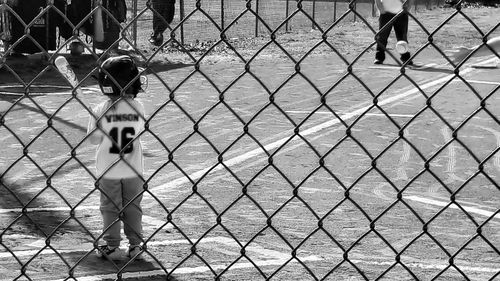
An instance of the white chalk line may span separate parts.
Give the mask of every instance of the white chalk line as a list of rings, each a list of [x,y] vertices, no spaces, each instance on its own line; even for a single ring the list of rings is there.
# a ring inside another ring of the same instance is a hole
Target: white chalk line
[[[299,105],[309,101],[317,99],[317,97],[311,97],[287,104],[289,106]],[[285,132],[262,140],[263,143],[270,142],[274,139],[276,139],[290,134]],[[303,84],[288,84],[279,90],[283,91],[303,86]],[[168,134],[165,138],[165,140],[179,136],[185,134],[185,133],[179,131],[174,133]],[[251,100],[256,98],[262,96],[262,93],[257,93],[259,94],[249,95],[244,97],[241,101],[247,100]],[[250,112],[251,109],[255,108],[255,105],[252,105],[238,109],[238,111],[243,112]],[[194,114],[204,112],[205,109],[200,109],[202,110],[193,111]],[[368,104],[368,106],[372,104],[371,102],[364,102],[356,106],[361,106],[364,104]],[[179,119],[184,117],[182,116],[170,118],[170,120],[174,120]],[[156,126],[152,126],[151,128],[161,128],[163,123]],[[216,121],[220,121],[224,122],[225,120],[224,118],[220,118]],[[321,114],[320,115],[329,113],[322,111],[317,113]],[[221,122],[215,122],[211,125],[216,125]],[[231,154],[236,154],[240,152],[231,152]],[[347,110],[353,110],[352,107]],[[423,81],[428,81],[427,79]]]
[[[449,208],[456,209],[461,209],[455,204],[448,205],[450,204],[450,202],[440,201],[423,197],[415,196],[411,195],[409,196],[405,196],[402,198],[409,200],[415,201],[431,205],[443,207],[449,205]],[[463,209],[470,213],[473,213],[487,217],[491,217],[494,219],[500,219],[500,213],[495,214],[495,212],[485,210],[474,207],[467,206],[463,206],[463,204],[458,201],[457,201]]]
[[[479,84],[496,85],[500,85],[500,82],[489,81],[473,80],[466,80],[466,82],[473,84]]]
[[[495,212],[482,209],[486,206],[475,203],[470,202],[466,202],[459,200],[455,200],[465,211],[487,217],[500,220],[500,213],[495,214]],[[430,199],[430,198],[413,195],[404,195],[402,199],[410,200],[430,205],[442,207],[447,206],[451,203],[445,198],[438,198],[443,200]],[[374,193],[381,198],[390,200],[394,200],[396,198],[387,196],[383,192],[383,186],[388,185],[387,183],[381,183],[374,188]],[[458,210],[460,208],[455,204],[450,204],[449,208]],[[473,207],[469,205],[474,205],[482,207],[482,208]]]
[[[286,137],[270,143],[264,146],[265,151],[260,147],[237,156],[223,162],[226,166],[230,167],[241,163],[266,152],[266,151],[270,151],[279,147],[290,139]],[[220,164],[214,167],[211,167],[200,170],[189,175],[189,177],[181,177],[164,184],[151,188],[152,191],[156,191],[161,190],[166,191],[175,188],[180,185],[188,183],[192,180],[195,181],[199,179],[209,171],[214,172],[225,168]],[[310,135],[340,123],[339,119],[335,118],[312,127],[301,132],[301,136],[305,136]],[[420,92],[420,90],[414,88],[402,93],[392,96],[380,101],[377,105],[381,106],[395,102]],[[420,89],[423,90],[445,82],[455,77],[455,74],[451,75],[447,75],[438,79],[428,82],[421,86]],[[347,120],[365,112],[373,105],[368,105],[366,106],[340,116],[342,120]],[[463,75],[472,71],[472,68],[467,68],[460,73]],[[293,139],[297,139],[298,137],[293,136]]]

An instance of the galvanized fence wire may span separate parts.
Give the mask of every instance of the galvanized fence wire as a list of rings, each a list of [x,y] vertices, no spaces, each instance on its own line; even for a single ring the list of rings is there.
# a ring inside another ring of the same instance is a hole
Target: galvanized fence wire
[[[500,88],[496,87],[484,97],[460,75],[460,67],[474,54],[472,53],[455,67],[454,76],[429,95],[406,72],[403,63],[398,75],[377,94],[353,70],[354,64],[377,44],[375,40],[350,62],[327,39],[327,33],[348,17],[354,17],[368,27],[375,38],[380,31],[370,25],[366,16],[356,10],[356,1],[350,1],[348,10],[326,26],[318,24],[315,16],[303,8],[312,3],[300,0],[286,3],[293,8],[279,24],[269,24],[257,10],[255,1],[245,1],[245,7],[231,22],[217,21],[203,8],[204,1],[197,0],[192,10],[170,27],[170,36],[163,46],[174,41],[193,60],[194,68],[177,87],[171,88],[164,83],[170,97],[145,120],[144,130],[133,139],[150,134],[166,152],[169,157],[149,178],[145,178],[144,191],[136,197],[147,195],[154,199],[166,214],[166,222],[148,237],[144,238],[144,254],[157,263],[166,276],[170,276],[194,259],[201,261],[210,271],[214,280],[221,280],[240,261],[249,261],[265,280],[276,278],[290,263],[298,263],[314,280],[333,278],[340,268],[347,265],[355,269],[361,279],[369,280],[365,272],[349,255],[368,235],[375,235],[394,255],[394,260],[375,279],[381,279],[389,275],[394,268],[401,267],[415,280],[420,279],[401,258],[416,241],[423,237],[431,239],[448,258],[448,264],[431,279],[438,279],[449,270],[454,270],[465,280],[471,279],[454,260],[468,245],[482,239],[498,258],[500,249],[481,232],[500,213],[499,208],[481,224],[456,199],[457,195],[478,176],[484,176],[493,187],[500,188],[484,167],[499,151],[498,147],[482,160],[458,136],[459,131],[476,115],[484,112],[499,125],[500,121],[485,105]],[[66,265],[67,280],[78,280],[74,273],[88,256],[92,255],[104,233],[95,236],[75,214],[77,208],[91,196],[102,192],[99,181],[89,165],[79,158],[78,149],[82,147],[87,137],[74,144],[54,126],[54,119],[69,103],[76,102],[91,114],[91,110],[73,87],[70,97],[53,114],[41,107],[30,93],[33,83],[54,66],[49,65],[29,82],[24,81],[6,62],[3,56],[1,65],[22,84],[24,94],[0,115],[0,128],[5,129],[22,147],[22,155],[14,161],[0,174],[0,185],[22,207],[0,233],[0,244],[18,264],[16,280],[36,280],[36,276],[30,276],[27,271],[31,263],[42,256],[42,252],[50,250]],[[122,25],[107,8],[94,6],[91,11],[80,23],[75,25],[51,2],[30,22],[25,22],[10,6],[8,1],[2,1],[1,9],[24,24],[25,36],[7,46],[6,55],[24,39],[32,40],[51,62],[73,40],[79,40],[98,63],[104,56],[87,46],[78,31],[95,13],[98,8],[103,8],[104,14],[121,28],[119,40],[103,51],[105,56],[123,41],[148,63],[149,59],[135,49],[137,38],[130,38],[134,27],[142,16],[154,12],[150,2]],[[347,72],[323,92],[301,70],[301,62],[315,50],[314,46],[298,61],[277,39],[278,33],[298,15],[305,16],[310,25],[324,34],[321,43],[325,44],[343,60]],[[480,106],[457,126],[452,124],[432,105],[433,99],[455,79],[460,79],[478,99]],[[451,145],[459,143],[477,163],[477,170],[453,191],[430,167],[432,161]],[[379,103],[381,96],[400,79],[405,79],[426,99],[426,105],[401,126]],[[476,231],[456,252],[450,251],[428,230],[429,226],[454,205],[474,224]],[[430,174],[449,195],[450,201],[426,221],[403,197],[404,192],[424,174]],[[275,101],[276,93],[295,77],[301,77],[312,87],[322,102],[298,123]],[[253,72],[250,64],[269,44],[274,44],[295,64],[295,72],[274,91]],[[357,124],[371,109],[377,109],[398,129],[398,136],[380,152],[374,154],[352,133]],[[430,111],[452,132],[452,137],[430,156],[426,156],[405,134],[405,130],[420,116]],[[378,167],[378,161],[400,141],[410,146],[424,164],[422,169],[401,188]],[[373,99],[370,107],[349,124],[326,101],[331,92],[349,78],[356,80]],[[399,204],[404,205],[422,225],[422,231],[399,251],[377,228],[377,223]],[[298,192],[317,171],[324,171],[344,189],[344,197],[321,216]],[[246,122],[225,99],[225,95],[246,75],[253,77],[268,94],[269,101]],[[201,68],[203,60],[217,44],[226,44],[245,65],[244,71],[223,89]],[[371,165],[350,184],[346,184],[326,164],[326,160],[348,140],[353,142],[371,159]],[[395,193],[394,201],[379,214],[374,216],[365,210],[350,193],[370,173],[379,174]],[[201,75],[218,93],[218,100],[197,119],[176,100],[176,91],[193,75]],[[345,203],[350,203],[364,216],[368,227],[364,233],[347,246],[324,227],[324,220]],[[300,258],[299,252],[309,239],[319,233],[326,235],[343,253],[341,261],[334,265],[322,276],[316,276],[314,269]],[[250,138],[266,155],[267,163],[245,183],[225,161],[226,156],[237,142],[245,137]],[[269,169],[276,171],[291,189],[292,196],[270,214],[249,192],[250,185]],[[300,201],[314,217],[317,227],[295,246],[275,225],[282,210],[295,200]],[[275,163],[276,156],[287,148],[290,142],[300,139],[318,159],[317,166],[297,184],[288,178],[286,172]],[[60,16],[73,28],[73,36],[53,53],[49,53],[28,33],[36,21],[47,16],[50,11]],[[212,45],[200,58],[194,58],[175,35],[191,18],[201,13],[218,32]],[[151,189],[150,183],[162,168],[172,164],[187,180],[192,192],[172,208],[168,208]],[[345,134],[323,154],[302,132],[305,125],[319,110],[326,110],[334,116],[344,128]],[[223,223],[224,215],[243,200],[249,200],[265,218],[265,225],[248,241],[243,242]],[[268,108],[275,108],[295,129],[273,151],[269,151],[263,143],[250,132],[250,127]],[[266,273],[246,250],[262,234],[271,230],[289,249],[290,256],[271,274]],[[242,19],[250,15],[269,35],[269,41],[247,60],[233,47],[226,34]],[[199,253],[199,245],[215,228],[222,228],[239,246],[241,254],[222,270],[218,269]],[[216,217],[216,223],[195,240],[175,222],[172,216],[192,198],[202,199]],[[223,150],[200,130],[200,124],[219,107],[224,107],[239,123],[243,132]],[[170,269],[147,246],[170,223],[191,246],[191,252]],[[94,188],[84,195],[76,204],[72,204],[51,182],[71,161],[76,161],[95,182]],[[94,249],[89,249],[74,263],[67,261],[62,252],[50,244],[60,228],[70,222],[76,222],[94,242]],[[174,156],[190,138],[201,137],[217,156],[215,163],[195,178],[177,162]],[[164,142],[158,132],[151,128],[151,122],[171,105],[175,105],[192,123],[192,132],[175,146]],[[225,170],[242,187],[239,196],[221,211],[198,188],[215,170]],[[6,121],[15,106],[26,101],[31,102],[46,118],[46,127],[28,141],[22,139]],[[55,133],[67,146],[68,157],[53,172],[47,172],[33,156],[30,147],[48,131]],[[24,261],[7,244],[9,229],[23,220],[28,220],[45,240],[45,245]],[[30,215],[30,205],[48,191],[55,192],[69,210],[65,219],[49,231]],[[26,202],[18,194],[21,187],[13,185],[5,175],[19,163],[28,160],[43,174],[45,185]],[[457,5],[454,12],[433,30],[429,30],[410,12],[410,17],[427,35],[428,41],[413,53],[412,59],[427,48],[433,48],[446,58],[445,54],[434,42],[433,37],[448,22],[459,15],[466,20],[482,35],[484,45],[500,23],[485,34]],[[133,260],[121,265],[115,264],[116,278],[120,281]],[[97,69],[97,65],[82,81],[87,80]],[[119,212],[122,219],[128,202]],[[499,270],[489,280],[499,278]],[[389,56],[398,61],[392,52],[388,51]],[[154,76],[160,80],[161,76],[153,72]],[[99,120],[105,115],[95,117]],[[500,55],[490,48],[495,55]],[[146,73],[147,67],[140,74]]]

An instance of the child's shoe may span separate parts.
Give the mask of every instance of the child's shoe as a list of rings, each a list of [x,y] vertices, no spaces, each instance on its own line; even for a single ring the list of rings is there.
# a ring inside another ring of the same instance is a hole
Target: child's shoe
[[[137,245],[132,245],[131,247],[130,245],[127,256],[131,259],[139,260],[143,260],[144,259],[142,255],[143,254],[143,250],[141,246]]]
[[[121,251],[119,247],[111,247],[107,245],[100,245],[96,251],[96,256],[100,258],[105,258],[109,260],[117,260],[121,259],[122,255]]]
[[[149,39],[149,42],[153,45],[157,46],[161,46],[163,42],[163,34],[161,33],[152,33]]]

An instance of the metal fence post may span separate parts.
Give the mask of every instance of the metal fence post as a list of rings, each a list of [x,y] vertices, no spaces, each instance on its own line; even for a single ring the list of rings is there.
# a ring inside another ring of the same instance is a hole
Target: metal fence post
[[[44,16],[45,18],[45,30],[46,36],[44,49],[48,52],[49,48],[50,28],[49,24],[50,24],[49,20],[50,8]],[[46,6],[48,7],[53,4],[53,1],[51,0],[47,0],[46,2]],[[43,18],[42,16],[41,18]]]
[[[180,0],[179,3],[179,11],[180,21],[182,22],[184,19],[185,14],[184,13],[184,0]],[[180,28],[181,38],[181,44],[184,45],[184,24],[181,24]]]
[[[224,0],[221,0],[221,29],[224,29],[225,22],[224,21],[224,15],[225,17],[224,8]]]
[[[257,17],[256,15],[255,30],[255,37],[258,37],[258,22],[259,18],[258,20],[259,12],[259,0],[256,0],[256,5],[255,10]]]
[[[132,35],[133,39],[134,47],[137,48],[137,22],[135,19],[134,22],[132,26]],[[133,3],[133,10],[132,8],[133,15],[133,19],[134,17],[134,20],[137,15],[138,5],[137,1],[139,0],[133,0],[132,5]]]
[[[315,16],[316,8],[316,0],[313,0],[312,7],[312,18],[313,20],[311,28],[314,29],[315,29],[315,27],[314,23],[316,20]]]
[[[335,22],[337,18],[336,19],[337,5],[337,0],[334,0],[334,22]]]
[[[357,5],[357,4],[356,0],[354,0],[353,4],[352,2],[352,7],[354,11],[356,11]],[[353,13],[354,17],[353,15],[353,21],[355,22],[357,21],[357,17],[356,13]]]
[[[285,19],[287,19],[289,14],[289,0],[286,0],[286,4]],[[288,32],[289,31],[288,26],[289,23],[288,20],[286,20],[285,25],[285,32]]]

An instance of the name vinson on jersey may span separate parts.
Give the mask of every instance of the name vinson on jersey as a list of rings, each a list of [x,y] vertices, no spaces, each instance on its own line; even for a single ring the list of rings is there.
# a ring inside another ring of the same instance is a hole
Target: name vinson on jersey
[[[114,114],[112,115],[107,115],[105,116],[106,120],[108,123],[113,122],[120,122],[135,121],[139,121],[139,116],[136,114]]]

